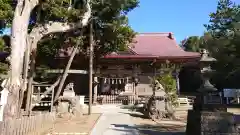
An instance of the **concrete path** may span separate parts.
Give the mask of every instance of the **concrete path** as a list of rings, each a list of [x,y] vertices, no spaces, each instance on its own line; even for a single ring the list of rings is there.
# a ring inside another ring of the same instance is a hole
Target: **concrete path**
[[[139,117],[139,114],[132,112],[127,109],[121,109],[121,105],[101,105],[97,106],[93,106],[93,113],[103,113],[102,115],[96,124],[90,135],[185,135],[185,127],[186,123],[177,121],[161,121],[160,123],[156,124],[155,122]],[[178,109],[178,115],[186,115],[186,109],[182,107]],[[240,122],[240,115],[236,115],[236,119]]]
[[[102,109],[98,108],[99,109],[98,111],[101,111],[101,109],[103,113],[101,117],[96,124],[90,135],[139,135],[138,130],[132,127],[134,127],[134,123],[131,121],[131,117],[128,113],[128,110],[126,109],[122,109],[118,106],[104,106],[106,107],[102,107]],[[97,110],[97,109],[95,110],[96,112]],[[126,126],[123,126],[124,125]]]
[[[132,112],[127,109],[121,109],[121,106],[117,105],[104,105],[100,106],[96,106],[93,108],[93,112],[96,113],[102,112],[103,113],[90,134],[91,135],[184,135],[184,133],[183,133],[164,131],[167,128],[156,125],[156,123],[150,120],[140,118],[132,115],[133,112]],[[166,124],[183,125],[175,122],[166,122],[164,123],[160,123],[164,125]],[[151,127],[156,129],[153,129],[149,129],[149,126],[153,126]],[[161,130],[156,131],[157,128],[158,129],[163,129],[160,131]],[[170,126],[173,127],[173,126],[174,125]]]

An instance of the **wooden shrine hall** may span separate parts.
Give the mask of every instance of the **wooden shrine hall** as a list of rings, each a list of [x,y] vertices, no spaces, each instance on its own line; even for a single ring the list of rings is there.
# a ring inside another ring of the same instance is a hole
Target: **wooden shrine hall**
[[[182,49],[177,43],[174,37],[173,33],[141,33],[135,36],[134,42],[129,45],[126,51],[113,52],[107,55],[100,59],[100,61],[95,70],[95,79],[98,84],[94,88],[94,94],[118,94],[123,91],[128,92],[139,95],[148,93],[152,93],[152,89],[150,86],[150,81],[149,77],[153,77],[155,75],[159,75],[164,74],[164,70],[168,68],[176,68],[174,75],[178,82],[178,74],[180,66],[186,64],[190,63],[194,63],[198,61],[200,57],[200,53],[191,52],[187,52]],[[179,90],[179,84],[178,87]]]
[[[134,39],[133,43],[129,44],[127,49],[125,51],[113,52],[108,54],[104,56],[98,61],[97,66],[94,62],[94,67],[93,96],[95,100],[98,95],[118,95],[123,92],[134,95],[152,95],[152,89],[150,86],[151,82],[149,77],[158,76],[164,74],[165,70],[169,68],[175,69],[174,76],[176,77],[176,81],[179,82],[178,75],[180,66],[191,63],[195,63],[199,61],[200,57],[200,53],[188,52],[184,51],[177,43],[174,37],[173,33],[141,33],[136,35]],[[74,83],[74,90],[77,95],[85,95],[87,98],[89,94],[89,78],[88,73],[78,73],[73,70],[70,71],[73,72],[69,74],[66,80],[65,84]],[[89,62],[81,54],[77,56],[76,55],[71,67],[73,69],[88,70],[88,64],[80,64]],[[60,62],[64,60],[62,59],[68,60],[70,54],[68,50],[62,49],[62,51],[56,59],[55,63],[50,63],[58,68],[64,67],[65,64],[60,65],[67,62]],[[65,51],[69,53],[66,55]],[[177,89],[179,90],[179,84]]]

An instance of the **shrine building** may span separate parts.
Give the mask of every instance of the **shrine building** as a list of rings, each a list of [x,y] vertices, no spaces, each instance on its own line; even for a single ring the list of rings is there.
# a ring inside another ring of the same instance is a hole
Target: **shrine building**
[[[177,43],[174,37],[173,33],[141,33],[136,35],[133,42],[129,45],[127,50],[117,52],[113,52],[101,58],[98,64],[95,69],[94,79],[97,84],[94,88],[94,92],[95,96],[97,92],[98,95],[105,94],[119,94],[119,92],[123,91],[139,95],[148,93],[148,94],[152,93],[152,89],[150,86],[150,77],[157,76],[164,74],[165,70],[170,68],[174,70],[173,76],[175,77],[178,85],[177,89],[179,90],[179,81],[178,77],[179,69],[183,66],[187,64],[196,63],[200,58],[200,54],[193,52],[187,52],[182,49]]]

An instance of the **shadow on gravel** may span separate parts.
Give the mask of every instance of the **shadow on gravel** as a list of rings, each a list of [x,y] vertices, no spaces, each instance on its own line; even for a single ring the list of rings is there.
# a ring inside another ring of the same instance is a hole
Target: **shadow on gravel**
[[[130,111],[136,111],[136,109],[137,109],[135,105],[121,105],[120,108],[122,109],[126,109]]]
[[[140,113],[135,112],[137,113],[131,113],[123,112],[119,112],[123,114],[127,114],[133,117],[145,119],[150,119],[144,115]]]
[[[185,131],[181,131],[184,129],[182,129],[183,127],[182,126],[170,125],[165,126],[161,125],[151,126],[153,125],[139,125],[131,126],[123,124],[111,124],[117,128],[121,128],[119,129],[115,129],[113,130],[119,131],[123,131],[128,132],[130,130],[135,130],[139,132],[139,135],[185,135]],[[137,133],[131,133],[133,134],[128,134],[130,135],[134,135]]]

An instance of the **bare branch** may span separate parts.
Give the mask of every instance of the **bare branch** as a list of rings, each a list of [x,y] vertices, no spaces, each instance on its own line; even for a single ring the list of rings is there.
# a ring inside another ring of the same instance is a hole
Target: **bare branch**
[[[39,0],[29,0],[29,1],[31,5],[30,6],[32,9],[37,5],[39,4]]]
[[[43,93],[44,96],[48,94],[50,92],[58,85],[59,85],[61,79],[61,75],[60,77],[58,77],[54,84],[50,85],[52,86],[46,89],[48,90]]]

